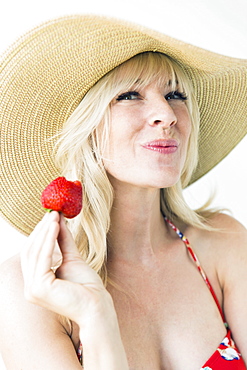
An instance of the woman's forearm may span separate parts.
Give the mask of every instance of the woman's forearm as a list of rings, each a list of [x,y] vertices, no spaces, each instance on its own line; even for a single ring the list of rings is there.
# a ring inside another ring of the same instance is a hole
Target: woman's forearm
[[[126,355],[122,341],[116,314],[114,309],[109,315],[108,313],[107,318],[99,322],[95,322],[88,335],[82,330],[80,334],[83,350],[83,364],[85,370],[128,370],[129,368]]]

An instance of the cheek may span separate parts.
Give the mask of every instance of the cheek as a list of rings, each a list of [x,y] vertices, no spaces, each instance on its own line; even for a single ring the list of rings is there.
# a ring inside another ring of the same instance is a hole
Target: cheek
[[[192,128],[192,124],[190,115],[187,107],[184,105],[183,109],[180,110],[176,113],[177,117],[180,134],[183,136],[186,141],[188,141],[191,134]]]
[[[189,120],[185,128],[184,129],[184,135],[186,139],[187,142],[187,144],[191,135],[192,129],[192,125],[190,120]]]
[[[183,146],[183,150],[181,154],[181,171],[183,171],[185,163],[187,162],[189,154],[189,150],[191,150],[191,142],[192,124],[190,120],[190,118],[185,126],[184,124],[183,131],[183,138],[184,143]]]
[[[119,152],[126,147],[130,148],[136,137],[142,127],[142,121],[139,113],[139,116],[135,109],[129,109],[125,109],[121,110],[117,109],[116,110],[112,109],[110,122],[109,127],[109,145],[108,152],[112,152],[113,150]]]
[[[104,164],[106,169],[107,169],[111,167],[115,164],[116,165],[120,160],[121,162],[121,157],[126,154],[126,149],[127,145],[130,141],[128,131],[125,125],[118,121],[117,123],[115,120],[114,125],[110,125],[108,135],[108,139],[103,152],[103,162]]]

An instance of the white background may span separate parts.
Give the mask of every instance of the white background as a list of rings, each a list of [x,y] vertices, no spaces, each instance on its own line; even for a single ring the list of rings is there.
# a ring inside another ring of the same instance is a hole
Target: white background
[[[70,14],[83,13],[103,14],[132,21],[168,34],[169,35],[185,41],[219,53],[235,57],[247,59],[247,0],[178,0],[174,1],[170,0],[124,0],[120,1],[112,0],[44,0],[40,1],[26,0],[8,0],[1,6],[0,21],[0,54],[4,51],[15,39],[33,27],[46,20]],[[247,136],[219,165],[195,184],[185,190],[185,196],[190,205],[194,208],[203,204],[211,193],[215,191],[216,195],[212,205],[229,208],[234,216],[247,227],[247,198],[246,194],[247,184]],[[0,248],[0,263],[15,253],[19,251],[25,241],[25,237],[11,227],[4,220],[0,219],[0,235],[1,241]],[[0,358],[0,369],[5,369]],[[12,348],[11,356],[14,356],[15,348]]]

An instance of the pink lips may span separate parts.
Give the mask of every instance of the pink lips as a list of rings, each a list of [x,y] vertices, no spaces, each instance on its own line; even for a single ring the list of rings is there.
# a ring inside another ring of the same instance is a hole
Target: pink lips
[[[157,140],[149,142],[146,143],[142,145],[144,148],[161,153],[166,154],[168,154],[176,152],[178,147],[178,143],[176,140],[172,139],[168,139],[168,140],[163,139],[161,140]]]

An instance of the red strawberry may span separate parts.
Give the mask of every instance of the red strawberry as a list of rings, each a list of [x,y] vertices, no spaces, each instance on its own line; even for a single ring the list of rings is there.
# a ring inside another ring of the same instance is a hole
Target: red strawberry
[[[41,197],[41,203],[44,208],[56,211],[63,213],[66,218],[72,218],[78,215],[82,208],[82,186],[80,181],[69,181],[64,177],[58,177],[49,184],[43,191]]]

